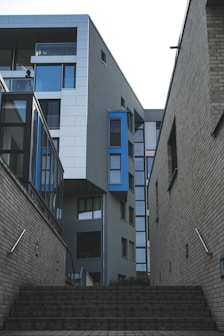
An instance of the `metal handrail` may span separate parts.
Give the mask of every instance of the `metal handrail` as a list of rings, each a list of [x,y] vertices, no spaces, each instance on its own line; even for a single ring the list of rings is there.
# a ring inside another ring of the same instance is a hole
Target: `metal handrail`
[[[208,255],[212,255],[212,253],[208,248],[203,239],[198,229],[196,227],[195,230],[203,246],[205,250]]]
[[[10,251],[8,251],[8,254],[12,254],[19,243],[24,234],[25,234],[26,230],[27,229],[24,229],[17,240],[13,247],[12,247]]]

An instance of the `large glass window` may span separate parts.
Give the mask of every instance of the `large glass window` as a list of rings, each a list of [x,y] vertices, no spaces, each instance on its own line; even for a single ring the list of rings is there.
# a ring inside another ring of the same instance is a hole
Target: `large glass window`
[[[121,155],[112,154],[111,156],[110,154],[110,179],[109,183],[112,184],[120,184],[121,182]]]
[[[145,200],[145,188],[143,187],[136,187],[135,190],[135,199],[138,200]]]
[[[0,49],[0,70],[11,70],[12,66],[12,49]]]
[[[39,101],[46,120],[48,125],[49,129],[58,129],[60,126],[60,100],[56,99],[40,99]]]
[[[15,65],[15,69],[18,70],[23,70],[32,69],[33,67],[31,63],[31,56],[35,55],[34,54],[34,49],[18,49],[16,50]]]
[[[24,100],[6,100],[2,108],[1,119],[1,123],[25,123],[26,119],[26,101]]]
[[[102,217],[102,210],[101,197],[93,197],[91,198],[85,198],[79,199],[78,204],[78,219],[81,220],[87,220],[98,219]]]
[[[63,88],[75,88],[75,73],[76,69],[74,64],[64,64],[63,71]]]
[[[82,233],[77,233],[77,258],[92,258],[101,257],[101,232],[80,232]]]
[[[62,87],[63,88],[75,88],[75,73],[76,65],[74,64],[57,64],[51,65],[53,64],[49,65],[37,65],[36,68],[36,91],[60,91]]]
[[[110,122],[110,146],[118,147],[121,146],[121,120],[119,119],[111,119]]]
[[[36,68],[36,91],[60,91],[61,89],[62,68],[61,65],[37,65]]]

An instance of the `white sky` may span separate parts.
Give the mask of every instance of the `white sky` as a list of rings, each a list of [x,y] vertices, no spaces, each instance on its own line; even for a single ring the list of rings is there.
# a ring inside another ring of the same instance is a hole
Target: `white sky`
[[[170,46],[177,45],[181,31],[187,6],[188,0],[76,0],[0,0],[0,15],[11,14],[89,14],[91,18],[125,76],[144,108],[164,108],[169,84],[172,72],[176,51],[175,49],[170,49]]]

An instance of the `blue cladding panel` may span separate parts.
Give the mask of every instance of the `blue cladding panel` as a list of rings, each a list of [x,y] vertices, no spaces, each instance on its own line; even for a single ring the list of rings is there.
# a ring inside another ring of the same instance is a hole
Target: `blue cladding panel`
[[[109,184],[107,189],[111,192],[119,193],[120,192],[124,193],[123,192],[127,193],[128,191],[128,140],[127,119],[127,113],[125,112],[109,112],[108,115],[109,120],[116,119],[120,119],[121,121],[121,146],[119,147],[108,147],[108,154],[117,154],[121,155],[121,183],[119,184]]]

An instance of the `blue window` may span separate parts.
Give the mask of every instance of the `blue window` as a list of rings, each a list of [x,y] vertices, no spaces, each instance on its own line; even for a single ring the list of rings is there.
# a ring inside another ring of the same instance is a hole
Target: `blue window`
[[[135,184],[138,185],[145,185],[145,177],[144,172],[137,172],[139,171],[135,172]]]
[[[36,91],[40,92],[41,91],[61,91],[61,88],[75,88],[75,79],[76,73],[75,75],[76,65],[74,64],[60,64],[48,65],[44,64],[46,65],[37,65],[36,68]]]
[[[146,236],[145,232],[136,232],[136,246],[138,246],[145,247],[146,243]]]
[[[121,155],[116,155],[112,154],[114,155],[110,155],[110,184],[120,184],[121,182]]]
[[[75,88],[75,65],[73,64],[66,64],[68,65],[64,65],[63,70],[63,88]]]
[[[146,252],[145,248],[137,248],[136,251],[136,262],[138,263],[142,263],[146,262]]]
[[[62,72],[61,65],[37,65],[36,70],[36,91],[60,91],[61,89],[61,76],[62,76],[61,72]]]
[[[136,231],[144,231],[146,230],[145,225],[145,217],[136,217]]]
[[[113,147],[117,147],[121,146],[121,120],[119,119],[111,119],[110,122],[110,146]]]

